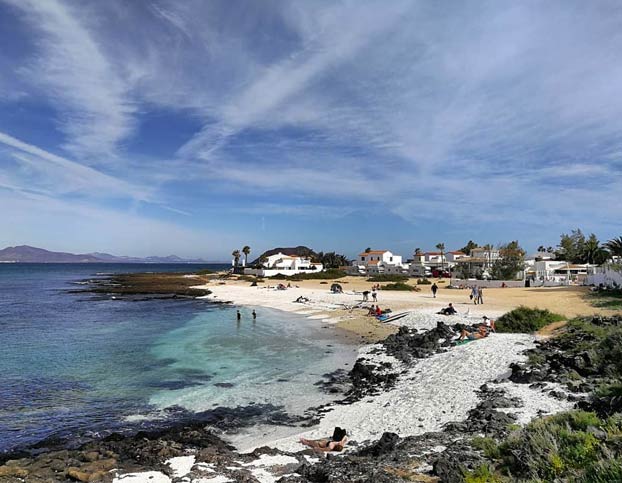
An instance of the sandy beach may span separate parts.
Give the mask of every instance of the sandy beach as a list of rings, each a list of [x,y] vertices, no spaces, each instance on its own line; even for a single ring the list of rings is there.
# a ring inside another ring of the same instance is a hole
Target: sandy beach
[[[523,352],[533,346],[538,336],[527,334],[493,334],[486,339],[454,348],[407,365],[379,350],[380,346],[373,343],[396,331],[400,325],[423,331],[431,329],[441,320],[449,325],[460,323],[475,324],[485,315],[494,318],[520,305],[550,309],[568,317],[598,313],[586,300],[586,290],[578,287],[485,289],[483,305],[475,305],[469,301],[468,290],[440,288],[436,298],[432,296],[429,286],[423,285],[420,292],[403,292],[379,291],[377,303],[383,308],[390,308],[394,314],[408,313],[394,323],[382,323],[365,315],[372,300],[361,305],[362,291],[371,289],[371,284],[360,278],[348,277],[338,281],[345,290],[339,294],[330,293],[328,284],[312,281],[297,282],[285,290],[277,290],[274,282],[253,287],[246,281],[213,281],[200,287],[212,291],[206,298],[217,301],[249,306],[262,306],[305,315],[323,324],[337,326],[353,333],[362,344],[359,355],[374,364],[389,362],[393,370],[401,373],[395,386],[387,391],[364,398],[349,405],[332,405],[318,424],[301,432],[301,428],[257,427],[251,431],[228,438],[241,453],[249,452],[259,447],[266,446],[293,453],[303,449],[298,438],[321,438],[331,434],[334,426],[347,427],[353,448],[363,443],[376,440],[387,430],[403,437],[439,431],[450,421],[463,421],[478,403],[477,391],[482,384],[490,383],[507,375],[511,363],[525,361]],[[547,384],[546,391],[508,382],[493,385],[521,402],[516,407],[503,409],[515,414],[522,425],[541,414],[551,414],[571,408],[572,403],[552,397],[547,391],[560,388],[553,384]],[[249,465],[260,482],[276,482],[268,463],[259,459]],[[459,313],[453,316],[436,315],[439,310],[452,301]],[[177,476],[189,472],[195,457],[189,456],[183,471],[176,471]],[[230,481],[223,475],[211,472],[209,481]],[[121,478],[116,481],[142,481],[143,475],[134,475],[132,479]],[[303,303],[295,302],[300,296],[309,300]],[[272,464],[276,467],[283,462],[277,459]],[[180,461],[170,463],[179,467]]]
[[[205,298],[221,301],[229,301],[238,305],[263,306],[301,314],[333,324],[357,334],[368,341],[374,342],[382,339],[395,330],[395,325],[379,323],[372,317],[366,317],[367,308],[355,308],[362,302],[362,291],[371,289],[372,284],[361,277],[350,276],[334,281],[342,285],[344,292],[340,294],[332,294],[329,289],[332,282],[326,283],[316,280],[308,280],[292,283],[292,287],[285,290],[278,290],[274,287],[280,282],[261,283],[256,287],[251,287],[249,282],[232,280],[211,282],[196,287],[213,292]],[[395,314],[405,312],[434,313],[452,303],[460,313],[474,320],[486,315],[493,318],[522,305],[529,307],[547,309],[570,318],[581,315],[606,314],[606,310],[592,307],[587,300],[588,292],[586,287],[519,288],[488,288],[484,290],[484,305],[475,305],[469,299],[469,291],[465,289],[446,289],[448,281],[438,282],[439,288],[437,298],[433,297],[429,285],[421,285],[419,292],[389,291],[379,290],[378,303],[382,309],[390,308]],[[303,303],[294,302],[299,297],[305,297],[310,301]],[[374,304],[370,297],[364,307]]]

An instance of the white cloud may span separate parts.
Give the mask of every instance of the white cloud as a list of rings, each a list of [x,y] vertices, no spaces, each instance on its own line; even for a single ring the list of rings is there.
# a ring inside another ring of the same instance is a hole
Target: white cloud
[[[221,260],[228,260],[230,251],[227,247],[239,244],[239,237],[232,233],[223,234],[207,227],[200,229],[185,228],[176,223],[154,220],[125,212],[100,208],[89,204],[68,202],[39,194],[25,194],[0,190],[0,206],[10,206],[10,210],[3,210],[2,226],[11,228],[0,233],[0,246],[27,244],[44,247],[48,249],[74,252],[95,251],[109,252],[120,255],[140,256],[153,255],[165,256],[174,253],[183,257],[217,257]],[[0,189],[3,184],[0,175]]]
[[[17,151],[10,155],[22,164],[27,166],[28,170],[20,176],[18,172],[14,172],[13,176],[21,179],[19,183],[23,190],[41,190],[58,194],[79,193],[93,197],[111,198],[121,196],[143,201],[153,201],[153,196],[150,189],[134,185],[121,179],[106,174],[91,167],[85,166],[49,152],[31,144],[26,143],[5,133],[0,132],[0,143]]]
[[[23,71],[24,81],[41,86],[43,95],[49,98],[60,112],[59,125],[67,137],[65,148],[80,156],[113,156],[120,142],[133,132],[135,108],[128,95],[128,87],[104,54],[97,42],[77,13],[87,10],[76,5],[72,8],[57,0],[3,0],[20,9],[36,34],[38,55]]]

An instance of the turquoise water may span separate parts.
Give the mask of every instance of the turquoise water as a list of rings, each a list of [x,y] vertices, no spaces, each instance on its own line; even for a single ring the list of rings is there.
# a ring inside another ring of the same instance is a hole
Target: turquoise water
[[[145,265],[24,265],[0,265],[0,370],[3,378],[0,387],[0,451],[8,451],[52,437],[73,441],[177,417],[182,411],[201,412],[218,407],[234,408],[254,404],[270,404],[282,407],[290,413],[300,414],[307,408],[330,400],[314,384],[325,373],[352,362],[356,356],[356,348],[336,338],[333,330],[323,328],[319,322],[277,311],[257,307],[258,319],[253,323],[249,308],[241,307],[242,321],[237,324],[234,307],[213,305],[199,300],[130,301],[94,298],[89,295],[66,293],[77,282],[98,272],[145,271]],[[159,266],[155,270],[188,271],[188,266]]]

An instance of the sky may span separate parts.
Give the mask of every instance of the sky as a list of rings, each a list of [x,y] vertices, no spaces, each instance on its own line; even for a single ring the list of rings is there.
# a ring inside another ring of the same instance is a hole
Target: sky
[[[432,249],[439,241],[454,250],[471,241],[496,244],[517,239],[529,252],[540,245],[557,245],[560,234],[579,227],[605,241],[622,234],[622,4],[618,1],[359,1],[192,1],[159,0],[125,1],[0,0],[0,247],[25,244],[72,252],[101,252],[137,256],[173,254],[228,261],[232,250],[249,244],[256,255],[269,247],[302,245],[352,256],[369,246],[409,256],[415,248]]]

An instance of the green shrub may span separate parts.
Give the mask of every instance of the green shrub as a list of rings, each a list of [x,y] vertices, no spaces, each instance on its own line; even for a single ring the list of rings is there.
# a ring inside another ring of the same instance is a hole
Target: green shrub
[[[581,483],[601,483],[622,482],[622,461],[619,457],[615,459],[610,459],[600,460],[587,468],[584,475],[577,481]]]
[[[499,475],[495,474],[493,469],[489,465],[483,464],[474,470],[465,473],[464,478],[464,483],[501,483],[504,481]]]
[[[477,436],[473,438],[471,442],[474,447],[481,450],[485,456],[491,459],[498,459],[501,457],[501,453],[499,449],[499,445],[497,443],[493,438]]]
[[[369,282],[405,282],[410,278],[406,275],[394,274],[381,274],[377,275],[371,276],[366,280]]]
[[[196,272],[194,272],[198,275],[207,275],[215,273],[211,270],[207,269],[203,269]]]
[[[239,277],[238,275],[238,280],[242,281],[253,282],[262,282],[263,280],[264,279],[255,276],[249,275],[240,275]]]
[[[551,312],[547,310],[535,309],[521,306],[501,316],[496,323],[496,331],[503,333],[527,333],[534,332],[551,323],[561,321],[566,317]]]
[[[315,272],[305,273],[301,273],[289,276],[283,275],[281,273],[268,278],[275,280],[288,280],[292,281],[311,280],[332,280],[342,278],[348,274],[345,271],[337,269],[327,269],[329,270]]]
[[[401,282],[395,282],[397,283],[392,283],[381,286],[382,291],[383,290],[394,291],[413,291],[414,287],[405,283]]]
[[[515,476],[526,476],[540,478],[546,481],[561,480],[566,481],[563,477],[569,474],[574,474],[606,457],[602,444],[588,429],[603,427],[603,422],[594,413],[582,411],[571,411],[535,420],[521,430],[511,434],[499,448],[499,453],[502,459],[505,471]]]
[[[432,283],[431,281],[426,278],[422,278],[424,279],[419,279],[417,280],[417,284],[422,285],[431,285]]]

